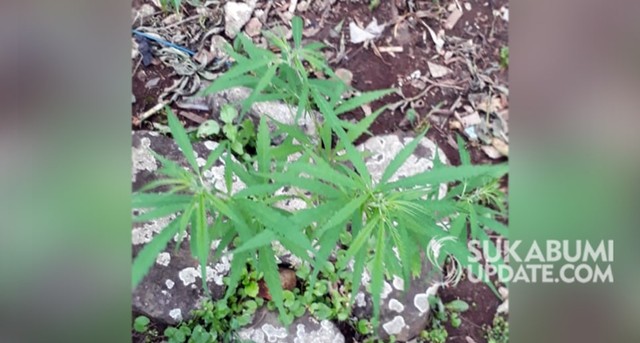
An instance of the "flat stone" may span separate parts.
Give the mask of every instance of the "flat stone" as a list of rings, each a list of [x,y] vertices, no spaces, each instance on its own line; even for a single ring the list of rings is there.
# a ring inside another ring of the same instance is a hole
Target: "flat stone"
[[[285,327],[279,322],[277,312],[269,311],[265,308],[261,308],[254,314],[253,321],[250,325],[239,330],[238,335],[240,339],[252,341],[256,343],[342,343],[346,340],[335,324],[327,320],[318,321],[307,312],[302,317],[295,319],[291,325]]]
[[[224,7],[225,17],[225,34],[230,38],[235,38],[237,34],[241,31],[242,27],[248,22],[254,9],[255,5],[253,7],[249,4],[245,3],[233,2],[227,2]]]

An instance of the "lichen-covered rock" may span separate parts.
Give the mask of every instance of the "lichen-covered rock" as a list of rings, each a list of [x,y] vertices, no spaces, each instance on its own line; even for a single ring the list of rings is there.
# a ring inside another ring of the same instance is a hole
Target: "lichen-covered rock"
[[[346,340],[335,324],[328,320],[318,321],[307,313],[301,317],[296,319],[291,325],[285,327],[279,322],[277,312],[268,311],[266,308],[260,308],[254,315],[253,322],[249,325],[241,329],[238,333],[241,340],[248,340],[257,343],[342,343]]]
[[[420,276],[413,279],[406,289],[402,277],[394,276],[392,280],[385,280],[381,296],[380,323],[377,335],[386,340],[390,335],[394,335],[398,342],[406,342],[416,337],[428,325],[430,316],[428,299],[428,295],[435,295],[442,275],[431,264],[427,259],[423,257],[422,272]],[[414,139],[411,135],[402,134],[371,137],[357,148],[368,156],[365,160],[366,165],[374,180],[378,182],[389,164],[406,145]],[[414,152],[399,169],[389,181],[395,180],[429,170],[433,167],[437,146],[429,139],[423,138]],[[358,318],[371,319],[373,312],[373,305],[371,296],[367,290],[370,282],[370,274],[366,269],[362,276],[362,285],[356,297],[353,314]],[[438,157],[443,164],[449,164],[442,150],[438,150]],[[443,197],[446,193],[446,185],[439,185],[439,197]]]
[[[407,134],[391,134],[371,137],[356,148],[368,155],[365,160],[367,168],[371,174],[374,181],[378,182],[389,164],[405,146],[413,140],[414,136]],[[443,151],[437,147],[435,143],[428,138],[424,137],[420,142],[414,152],[396,172],[389,180],[392,181],[432,169],[436,151],[439,159],[444,165],[449,163]],[[443,197],[446,193],[446,184],[441,184],[439,191],[439,197]]]
[[[183,238],[180,249],[175,249],[181,237],[174,237],[163,252],[158,255],[155,263],[141,283],[133,290],[132,299],[134,312],[145,315],[157,322],[172,324],[188,319],[191,311],[197,308],[205,297],[201,277],[201,269],[197,260],[192,257],[189,247],[189,235]],[[151,153],[151,150],[184,166],[188,165],[182,153],[171,139],[153,132],[137,131],[133,133],[132,152],[132,173],[133,191],[137,190],[145,184],[158,178],[156,171],[160,164]],[[132,230],[132,249],[134,258],[143,247],[174,218],[170,216],[143,223],[134,223]],[[222,279],[229,271],[232,255],[225,255],[219,260],[209,264],[206,269],[206,280],[213,299],[221,298],[225,290]],[[222,162],[217,162],[211,169],[202,174],[206,181],[220,188],[224,187]],[[218,145],[214,142],[195,143],[194,149],[198,163],[203,165],[210,152]],[[233,189],[240,189],[245,186],[238,180],[234,180]],[[212,245],[214,251],[219,242],[215,241]]]
[[[235,38],[237,34],[241,31],[242,27],[250,20],[252,13],[255,7],[255,1],[251,3],[233,2],[227,2],[224,7],[225,17],[225,34],[230,38]]]
[[[409,287],[405,287],[402,277],[394,276],[392,280],[385,280],[383,284],[383,290],[381,294],[380,323],[378,334],[382,339],[387,339],[393,334],[398,342],[406,342],[419,335],[422,330],[428,325],[430,317],[428,295],[435,295],[439,287],[440,273],[434,269],[427,260],[423,258],[422,272],[420,276],[411,280]],[[370,274],[365,270],[362,280],[362,285],[356,297],[353,311],[353,315],[359,319],[370,319],[373,314],[373,303],[368,288],[370,280]]]

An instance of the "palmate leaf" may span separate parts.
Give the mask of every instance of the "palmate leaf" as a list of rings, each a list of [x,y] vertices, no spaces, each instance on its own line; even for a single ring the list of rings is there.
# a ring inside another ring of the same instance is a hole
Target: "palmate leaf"
[[[167,106],[166,109],[168,120],[168,124],[171,130],[172,135],[176,143],[181,149],[183,154],[195,172],[199,175],[200,171],[195,157],[194,151],[185,130],[176,117],[172,110]]]
[[[346,133],[340,124],[340,121],[324,98],[317,93],[314,89],[312,93],[314,99],[319,108],[324,115],[326,119],[338,136],[344,143],[346,154],[350,161],[354,166],[360,175],[365,181],[366,184],[371,184],[371,176],[360,154],[348,140]]]
[[[431,170],[401,179],[397,181],[385,184],[380,187],[381,190],[390,190],[395,188],[431,185],[462,180],[466,178],[477,177],[483,175],[488,175],[496,177],[503,175],[509,170],[507,164],[500,164],[498,165],[448,166],[439,168],[435,168]]]
[[[426,130],[420,134],[416,137],[399,152],[389,164],[385,170],[380,180],[380,184],[386,183],[397,171],[413,153],[422,139],[426,135]]]
[[[159,253],[163,251],[171,238],[178,232],[179,226],[178,224],[180,216],[170,223],[157,235],[150,242],[145,245],[135,258],[132,265],[132,290],[142,281],[155,261]]]

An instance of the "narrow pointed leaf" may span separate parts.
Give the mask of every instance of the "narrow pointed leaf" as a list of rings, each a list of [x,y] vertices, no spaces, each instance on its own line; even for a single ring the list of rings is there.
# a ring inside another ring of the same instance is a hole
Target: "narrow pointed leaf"
[[[188,161],[192,168],[192,170],[199,174],[199,168],[195,156],[193,148],[184,128],[175,115],[171,109],[167,105],[166,109],[168,120],[168,124],[171,130],[171,132],[176,143],[180,148],[187,161]]]

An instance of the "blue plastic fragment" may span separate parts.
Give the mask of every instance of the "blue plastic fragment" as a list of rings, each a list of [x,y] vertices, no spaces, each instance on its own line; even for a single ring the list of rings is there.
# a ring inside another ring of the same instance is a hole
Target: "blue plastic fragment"
[[[132,30],[133,33],[137,35],[145,38],[159,43],[163,45],[171,47],[188,54],[193,57],[196,53],[184,47],[175,44],[148,34],[137,30]]]

